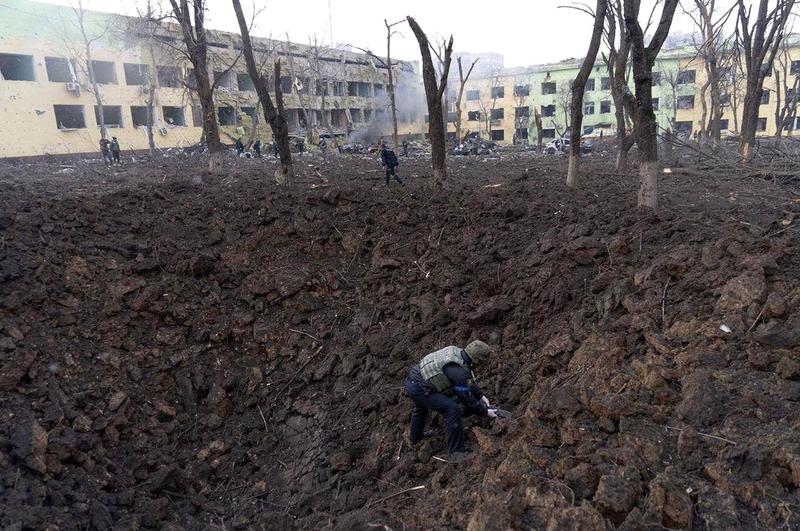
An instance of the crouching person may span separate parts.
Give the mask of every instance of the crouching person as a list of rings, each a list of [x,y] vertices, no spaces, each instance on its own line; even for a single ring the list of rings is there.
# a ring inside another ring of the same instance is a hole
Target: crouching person
[[[492,407],[474,380],[472,370],[486,361],[490,353],[490,348],[485,342],[473,341],[464,349],[454,346],[449,346],[427,355],[417,364],[412,367],[405,383],[406,393],[413,403],[411,415],[409,437],[412,444],[419,442],[424,436],[424,430],[430,410],[436,411],[443,417],[446,426],[448,452],[452,461],[461,461],[466,453],[462,408],[458,402],[464,406],[466,413],[497,418],[497,410]]]

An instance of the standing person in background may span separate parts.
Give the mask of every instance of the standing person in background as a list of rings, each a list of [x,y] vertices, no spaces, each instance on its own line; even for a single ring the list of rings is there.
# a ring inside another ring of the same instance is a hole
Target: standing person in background
[[[255,155],[256,158],[261,158],[261,143],[260,139],[256,139],[253,145],[253,148]]]
[[[114,164],[121,164],[120,158],[120,154],[121,150],[117,137],[112,137],[112,140],[110,144],[110,150],[112,159]]]
[[[104,138],[102,138],[99,142],[100,147],[102,156],[104,162],[107,166],[112,164],[112,159],[110,151],[110,141]]]

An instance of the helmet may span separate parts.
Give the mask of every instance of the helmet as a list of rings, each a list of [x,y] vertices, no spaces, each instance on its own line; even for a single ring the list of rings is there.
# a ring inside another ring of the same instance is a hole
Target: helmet
[[[471,360],[473,366],[477,366],[483,364],[487,361],[491,351],[489,345],[479,340],[473,341],[464,349]]]

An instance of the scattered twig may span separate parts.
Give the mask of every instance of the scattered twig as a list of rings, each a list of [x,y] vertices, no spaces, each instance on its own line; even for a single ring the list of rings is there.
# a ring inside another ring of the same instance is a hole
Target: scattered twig
[[[667,292],[670,282],[671,278],[668,278],[665,284],[662,294],[661,306],[662,326],[666,328],[666,302]]]
[[[368,508],[379,503],[386,501],[400,495],[410,492],[425,489],[426,487],[424,484],[419,486],[413,487],[400,491],[367,504],[366,508]]]
[[[762,309],[757,316],[754,321],[751,325],[746,332],[746,334],[749,334],[754,328],[761,318],[764,312],[764,311],[763,307]]]
[[[448,463],[450,462],[446,460],[437,456],[432,456],[432,459],[446,463]]]
[[[737,445],[737,443],[729,439],[713,435],[700,432],[697,432],[699,436],[707,437],[708,438],[725,442],[735,446]],[[667,429],[681,432],[685,429],[671,426],[663,426]]]
[[[289,328],[288,330],[292,332],[300,334],[308,337],[315,341],[319,340],[314,336],[308,333],[298,330]]]
[[[264,415],[262,410],[260,407],[260,405],[257,405],[257,407],[261,417],[265,427],[266,432],[267,431],[269,431],[268,428],[267,422]]]

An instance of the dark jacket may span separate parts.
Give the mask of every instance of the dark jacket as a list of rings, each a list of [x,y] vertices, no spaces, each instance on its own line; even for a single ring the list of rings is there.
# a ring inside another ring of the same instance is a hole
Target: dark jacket
[[[381,162],[382,166],[391,167],[389,168],[398,166],[398,160],[396,155],[393,151],[386,148],[383,148],[380,153],[381,155]]]
[[[465,369],[454,363],[449,363],[442,368],[445,375],[452,383],[452,390],[458,399],[465,407],[467,411],[471,413],[485,416],[487,413],[487,408],[479,401],[484,395],[479,387],[473,380],[471,371]],[[417,364],[410,369],[409,378],[431,394],[438,392],[435,387],[423,379],[420,370],[419,364]]]

